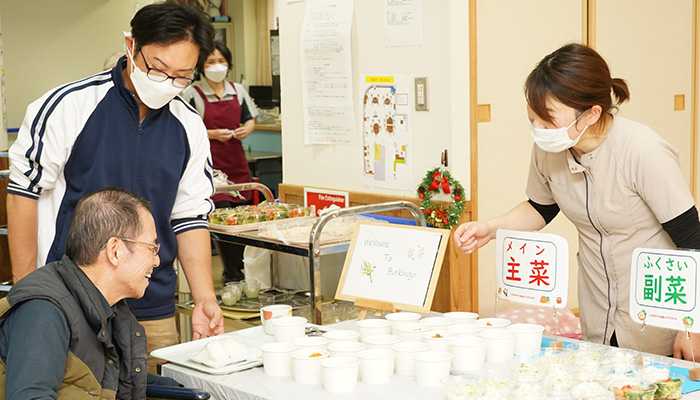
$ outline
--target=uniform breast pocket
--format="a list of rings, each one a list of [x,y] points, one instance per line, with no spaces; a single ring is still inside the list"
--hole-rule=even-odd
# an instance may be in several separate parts
[[[565,197],[569,197],[571,192],[569,186],[565,184],[555,182],[550,178],[548,178],[548,185],[553,194],[556,199]]]

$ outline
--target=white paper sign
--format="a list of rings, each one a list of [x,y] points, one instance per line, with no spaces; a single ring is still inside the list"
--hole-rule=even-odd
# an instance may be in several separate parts
[[[516,302],[544,306],[553,305],[558,308],[566,307],[568,290],[569,260],[568,242],[563,238],[557,235],[535,232],[526,232],[506,230],[497,231],[496,246],[497,295],[501,298]]]
[[[700,312],[697,306],[698,267],[700,259],[700,252],[659,249],[636,248],[633,254],[631,263],[630,284],[630,304],[629,308],[630,316],[637,322],[641,324],[645,321],[649,325],[679,330],[683,330],[687,327],[690,332],[700,332],[700,327],[694,325],[694,321],[700,317]]]
[[[341,276],[335,299],[354,301],[358,299],[374,300],[394,304],[397,309],[423,311],[428,311],[431,305],[450,231],[439,229],[387,224],[360,222],[356,228],[355,233]]]

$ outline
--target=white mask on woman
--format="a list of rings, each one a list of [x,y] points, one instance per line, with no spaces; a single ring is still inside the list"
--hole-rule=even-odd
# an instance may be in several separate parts
[[[151,109],[159,109],[171,101],[182,89],[174,86],[172,80],[168,79],[162,82],[156,82],[147,77],[147,73],[139,69],[135,64],[133,60],[133,46],[130,52],[128,48],[127,50],[131,59],[131,65],[132,69],[130,77],[139,98],[145,105]]]
[[[210,67],[205,68],[205,76],[210,80],[214,82],[220,82],[224,80],[228,72],[228,66],[221,64],[217,63],[209,66]]]
[[[544,151],[556,153],[569,149],[576,145],[583,134],[588,129],[588,124],[576,138],[572,140],[569,136],[568,129],[578,122],[578,121],[585,112],[584,112],[574,121],[567,127],[556,128],[552,129],[538,128],[534,127],[529,119],[528,120],[532,137],[537,145]]]

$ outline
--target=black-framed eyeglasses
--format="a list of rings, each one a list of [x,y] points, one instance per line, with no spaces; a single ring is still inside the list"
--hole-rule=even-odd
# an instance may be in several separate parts
[[[174,77],[156,68],[149,67],[142,50],[141,53],[142,57],[147,70],[146,74],[149,79],[155,82],[163,82],[170,79],[173,85],[178,88],[183,89],[191,85],[195,80],[191,78],[181,77]]]
[[[148,247],[152,250],[154,254],[152,255],[156,256],[159,252],[161,246],[160,243],[158,243],[154,244],[135,240],[121,237],[117,237],[115,238],[126,242],[128,242],[143,245]]]

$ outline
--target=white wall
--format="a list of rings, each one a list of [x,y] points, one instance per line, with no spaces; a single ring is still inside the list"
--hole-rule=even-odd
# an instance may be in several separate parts
[[[69,1],[39,0],[26,1],[4,0],[0,2],[0,14],[3,37],[8,128],[17,128],[21,124],[27,105],[54,87],[101,71],[105,58],[123,47],[123,30],[130,30],[129,23],[135,11],[135,0],[73,0]]]
[[[452,163],[450,170],[467,190],[469,186],[468,47],[468,2],[463,0],[423,0],[423,45],[411,47],[385,47],[382,33],[382,0],[356,0],[352,28],[352,71],[354,80],[356,128],[355,141],[349,145],[304,145],[299,40],[306,2],[280,3],[281,84],[283,131],[282,137],[283,153],[283,178],[285,183],[411,197],[415,196],[415,190],[399,191],[362,185],[362,151],[360,127],[361,97],[359,83],[363,74],[406,74],[415,77],[427,76],[429,80],[430,112],[412,112],[413,128],[413,186],[417,187],[427,171],[439,165],[441,152],[448,148]]]

